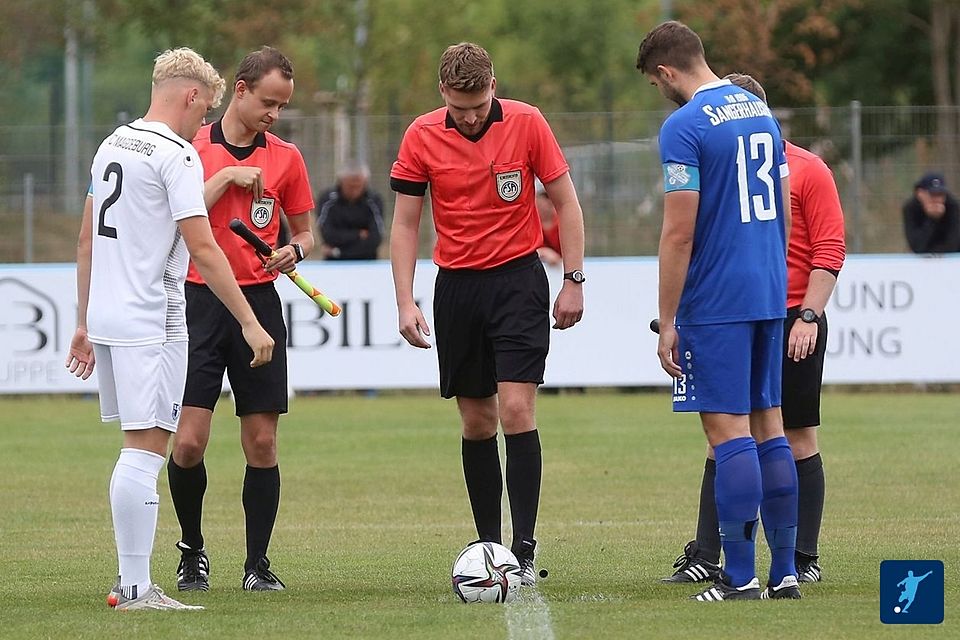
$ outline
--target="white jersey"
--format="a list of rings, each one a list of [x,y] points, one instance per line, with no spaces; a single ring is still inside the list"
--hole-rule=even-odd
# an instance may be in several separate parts
[[[93,199],[93,235],[90,292],[87,316],[88,335],[91,342],[121,347],[187,340],[184,287],[189,257],[176,221],[194,216],[207,215],[203,197],[203,170],[199,156],[192,145],[178,136],[165,124],[139,119],[129,124],[120,126],[102,142],[93,160],[90,191]]]

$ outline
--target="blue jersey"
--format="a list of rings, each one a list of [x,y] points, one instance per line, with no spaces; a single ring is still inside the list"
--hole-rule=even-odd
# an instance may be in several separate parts
[[[786,270],[784,216],[781,178],[789,174],[779,124],[761,99],[723,79],[700,87],[688,102],[668,117],[659,133],[665,192],[684,190],[700,191],[691,261],[676,317],[676,324],[711,324],[784,318],[786,303]]]

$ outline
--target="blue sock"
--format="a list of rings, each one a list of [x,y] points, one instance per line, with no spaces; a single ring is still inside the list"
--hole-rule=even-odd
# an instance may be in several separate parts
[[[723,553],[725,558],[723,573],[731,586],[739,587],[744,585],[755,577],[755,539],[757,523],[757,514],[761,499],[761,478],[756,441],[751,437],[743,437],[730,440],[715,447],[716,467],[715,492]]]
[[[768,582],[776,587],[786,575],[796,575],[795,557],[796,534],[798,518],[798,483],[796,467],[788,441],[785,437],[778,437],[759,444],[758,453],[762,477],[763,497],[761,504],[761,513],[765,534],[771,553],[771,564]]]

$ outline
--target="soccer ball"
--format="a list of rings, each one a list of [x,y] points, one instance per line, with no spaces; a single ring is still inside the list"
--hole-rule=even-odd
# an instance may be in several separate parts
[[[516,599],[521,583],[521,570],[518,560],[510,550],[499,544],[491,542],[477,542],[468,546],[459,554],[452,568],[452,584],[455,594],[465,603],[481,602],[500,603],[511,602]]]

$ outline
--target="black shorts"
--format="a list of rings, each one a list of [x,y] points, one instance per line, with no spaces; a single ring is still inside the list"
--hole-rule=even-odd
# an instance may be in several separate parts
[[[186,300],[186,314],[189,337],[188,367],[183,405],[213,410],[221,394],[223,375],[226,370],[233,393],[237,417],[255,413],[286,413],[288,409],[286,346],[287,333],[283,318],[280,300],[273,283],[245,286],[242,290],[258,320],[275,342],[272,360],[266,365],[252,369],[249,364],[253,357],[252,351],[245,341],[239,324],[229,311],[207,286],[187,282],[185,286]]]
[[[822,380],[828,330],[826,314],[822,314],[817,323],[819,328],[816,346],[813,354],[798,362],[788,358],[786,354],[790,332],[794,322],[799,322],[799,308],[788,309],[784,327],[784,351],[782,377],[782,415],[785,429],[818,426],[820,423],[820,403]]]
[[[435,282],[434,313],[440,376],[440,391],[444,398],[454,397],[485,398],[497,393],[497,382],[525,382],[542,384],[550,338],[549,285],[543,265],[535,253],[488,270],[458,270],[440,269]]]

